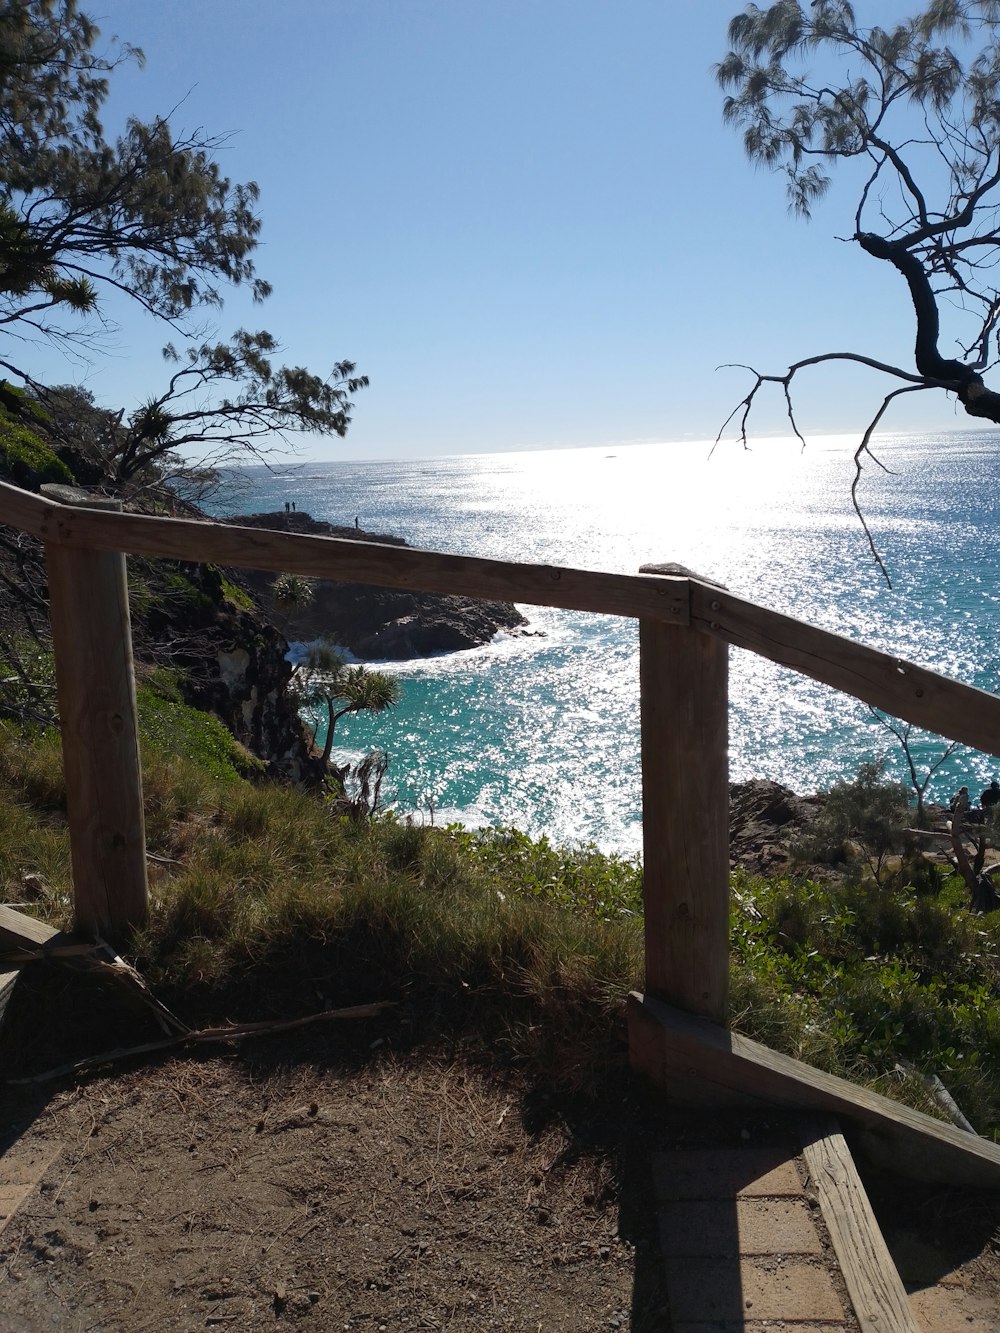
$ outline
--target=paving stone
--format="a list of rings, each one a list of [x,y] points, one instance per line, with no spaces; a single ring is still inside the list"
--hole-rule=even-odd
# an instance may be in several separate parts
[[[32,1191],[34,1186],[30,1184],[18,1185],[12,1185],[0,1184],[0,1232],[2,1230],[21,1204]]]
[[[63,1150],[63,1144],[52,1144],[40,1139],[19,1139],[0,1155],[0,1185],[12,1182],[23,1183],[40,1179],[48,1167]]]
[[[688,1201],[665,1204],[659,1210],[660,1240],[665,1253],[674,1255],[719,1256],[767,1254],[822,1254],[822,1246],[811,1211],[804,1200],[787,1198],[775,1199],[745,1197],[734,1201]]]
[[[748,1320],[775,1320],[845,1322],[845,1312],[830,1275],[824,1266],[801,1259],[767,1260],[742,1258],[737,1262],[670,1255],[666,1261],[668,1294],[672,1322],[679,1323],[734,1321],[741,1327]]]
[[[785,1148],[698,1150],[682,1150],[654,1155],[652,1165],[656,1197],[662,1201],[693,1199],[730,1199],[736,1196],[801,1196],[804,1188],[796,1165]]]

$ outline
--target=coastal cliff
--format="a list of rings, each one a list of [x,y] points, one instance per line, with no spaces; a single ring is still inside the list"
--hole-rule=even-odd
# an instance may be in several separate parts
[[[285,658],[285,639],[252,602],[214,566],[198,564],[132,559],[132,626],[137,666],[164,666],[176,674],[183,698],[190,706],[215,715],[250,753],[262,761],[266,774],[306,785],[321,780],[323,770],[288,688],[292,668]]]
[[[324,636],[362,660],[400,660],[468,649],[489,643],[499,631],[518,632],[528,623],[513,604],[322,579],[313,581],[311,601],[303,606],[283,606],[273,597],[274,574],[243,570],[240,574],[268,616],[290,640],[309,642]],[[408,543],[399,537],[332,525],[301,512],[241,515],[230,520],[239,525],[406,547]]]

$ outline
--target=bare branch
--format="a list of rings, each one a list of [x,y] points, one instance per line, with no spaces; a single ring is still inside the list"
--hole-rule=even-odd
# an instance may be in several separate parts
[[[874,542],[872,534],[858,500],[857,492],[863,468],[862,458],[866,453],[879,468],[886,472],[890,471],[872,452],[870,446],[872,436],[875,429],[891,402],[901,394],[920,391],[931,386],[917,384],[899,388],[887,394],[875,415],[868,425],[861,442],[854,454],[855,474],[851,487],[852,504],[864,531],[873,557],[886,581],[887,585],[891,587],[891,580],[882,558]]]

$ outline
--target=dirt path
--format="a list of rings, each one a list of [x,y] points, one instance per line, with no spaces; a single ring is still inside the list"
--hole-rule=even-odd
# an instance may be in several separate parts
[[[0,1095],[0,1114],[17,1144],[0,1164],[36,1163],[35,1186],[0,1234],[0,1332],[12,1333],[275,1328],[413,1333],[426,1329],[670,1333],[652,1162],[665,1147],[744,1142],[783,1131],[776,1120],[672,1115],[627,1084],[603,1108],[562,1106],[512,1081],[504,1084],[457,1064],[377,1053],[345,1064],[318,1064],[319,1045],[280,1046],[273,1040],[230,1058],[182,1059],[90,1080],[55,1092],[9,1088]],[[1000,1239],[1000,1203],[918,1191],[876,1181],[883,1215],[902,1250],[918,1255],[928,1288],[943,1277],[977,1295],[975,1306],[958,1313],[955,1328],[1000,1330]]]
[[[267,1328],[288,1320],[316,1329],[626,1329],[632,1325],[634,1251],[618,1234],[617,1184],[607,1155],[571,1152],[565,1130],[526,1128],[517,1097],[457,1068],[387,1064],[352,1074],[312,1068],[264,1072],[217,1060],[172,1062],[154,1070],[101,1079],[53,1097],[21,1141],[64,1144],[33,1203],[18,1212],[0,1239],[0,1326],[5,1330]],[[4,1109],[30,1118],[30,1097]]]

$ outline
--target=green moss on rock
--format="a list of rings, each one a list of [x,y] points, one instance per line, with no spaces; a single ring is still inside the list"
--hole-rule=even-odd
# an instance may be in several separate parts
[[[22,423],[15,419],[0,405],[0,475],[27,489],[37,489],[41,484],[51,482],[72,484],[74,480],[72,472],[40,437]]]
[[[179,755],[196,762],[214,777],[227,781],[263,774],[264,765],[238,742],[218,719],[182,702],[176,674],[168,671],[159,671],[137,687],[137,701],[141,741],[167,755]]]

